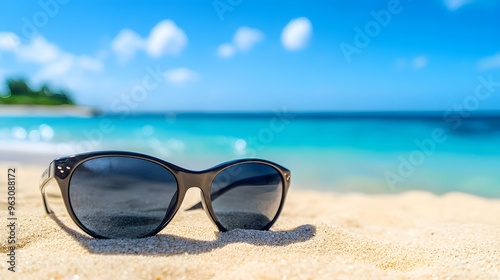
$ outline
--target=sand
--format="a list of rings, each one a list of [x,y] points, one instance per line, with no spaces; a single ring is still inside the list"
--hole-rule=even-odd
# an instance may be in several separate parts
[[[0,279],[389,279],[500,279],[500,200],[492,200],[456,193],[439,196],[422,192],[386,195],[342,194],[299,190],[292,185],[283,213],[270,232],[236,230],[220,234],[202,210],[180,211],[171,223],[157,236],[133,240],[100,240],[91,238],[78,229],[66,213],[58,213],[56,220],[44,213],[41,197],[38,191],[38,179],[44,168],[18,165],[16,273],[8,271],[8,227],[2,226],[0,232]],[[0,220],[7,225],[6,184],[6,166],[0,164]],[[196,202],[199,192],[191,189],[183,205],[184,210]]]

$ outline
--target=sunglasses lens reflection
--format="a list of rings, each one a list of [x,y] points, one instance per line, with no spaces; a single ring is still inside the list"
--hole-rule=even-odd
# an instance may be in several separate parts
[[[283,195],[284,186],[281,174],[274,168],[268,165],[259,163],[243,163],[226,168],[220,172],[214,179],[211,186],[211,204],[217,218],[224,228],[228,230],[237,229],[254,229],[259,230],[268,229],[278,213]]]
[[[76,217],[85,228],[102,237],[109,238],[136,238],[146,236],[154,232],[162,223],[166,217],[175,207],[178,194],[177,182],[173,174],[165,168],[148,160],[116,156],[114,157],[102,157],[88,160],[77,167],[70,180],[69,189],[69,198],[70,204]]]

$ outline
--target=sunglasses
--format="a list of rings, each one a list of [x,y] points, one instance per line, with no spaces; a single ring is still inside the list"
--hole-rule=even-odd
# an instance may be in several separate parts
[[[170,222],[179,209],[188,189],[195,187],[201,188],[201,203],[189,209],[203,208],[211,220],[220,231],[243,229],[268,230],[276,221],[282,209],[290,183],[290,171],[279,165],[266,160],[254,159],[243,159],[226,162],[204,171],[191,171],[162,160],[146,155],[128,152],[106,151],[81,154],[55,159],[43,174],[40,188],[46,213],[53,214],[47,203],[46,187],[53,178],[57,181],[67,210],[74,222],[86,233],[96,238],[138,238],[155,235]]]

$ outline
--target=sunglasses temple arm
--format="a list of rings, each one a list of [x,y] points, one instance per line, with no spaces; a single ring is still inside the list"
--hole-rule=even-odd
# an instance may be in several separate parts
[[[268,175],[261,175],[263,176],[259,176],[246,179],[239,180],[232,183],[225,187],[220,189],[216,192],[212,193],[210,196],[212,201],[216,200],[219,197],[231,190],[242,185],[248,184],[250,183],[254,183],[256,179],[261,180],[266,179],[270,176]],[[200,202],[185,210],[188,211],[202,209],[203,207],[201,202]]]
[[[45,189],[48,183],[53,179],[54,179],[54,163],[52,162],[49,166],[43,173],[41,177],[40,184],[40,190],[42,197],[45,210],[47,214],[52,214],[53,212],[49,207],[47,201],[45,191]]]

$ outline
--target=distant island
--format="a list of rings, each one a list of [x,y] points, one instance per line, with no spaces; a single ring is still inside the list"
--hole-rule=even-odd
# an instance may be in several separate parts
[[[63,90],[54,90],[44,83],[39,89],[34,89],[23,79],[7,79],[5,83],[6,86],[4,92],[0,92],[0,117],[25,116],[29,115],[44,116],[72,116],[85,117],[98,115],[103,113],[94,108],[78,105],[73,100],[68,92]]]
[[[24,79],[8,79],[5,81],[7,92],[3,93],[0,93],[0,104],[11,105],[67,105],[74,106],[75,104],[66,91],[62,90],[52,90],[47,84],[43,85],[37,90],[32,89]]]

